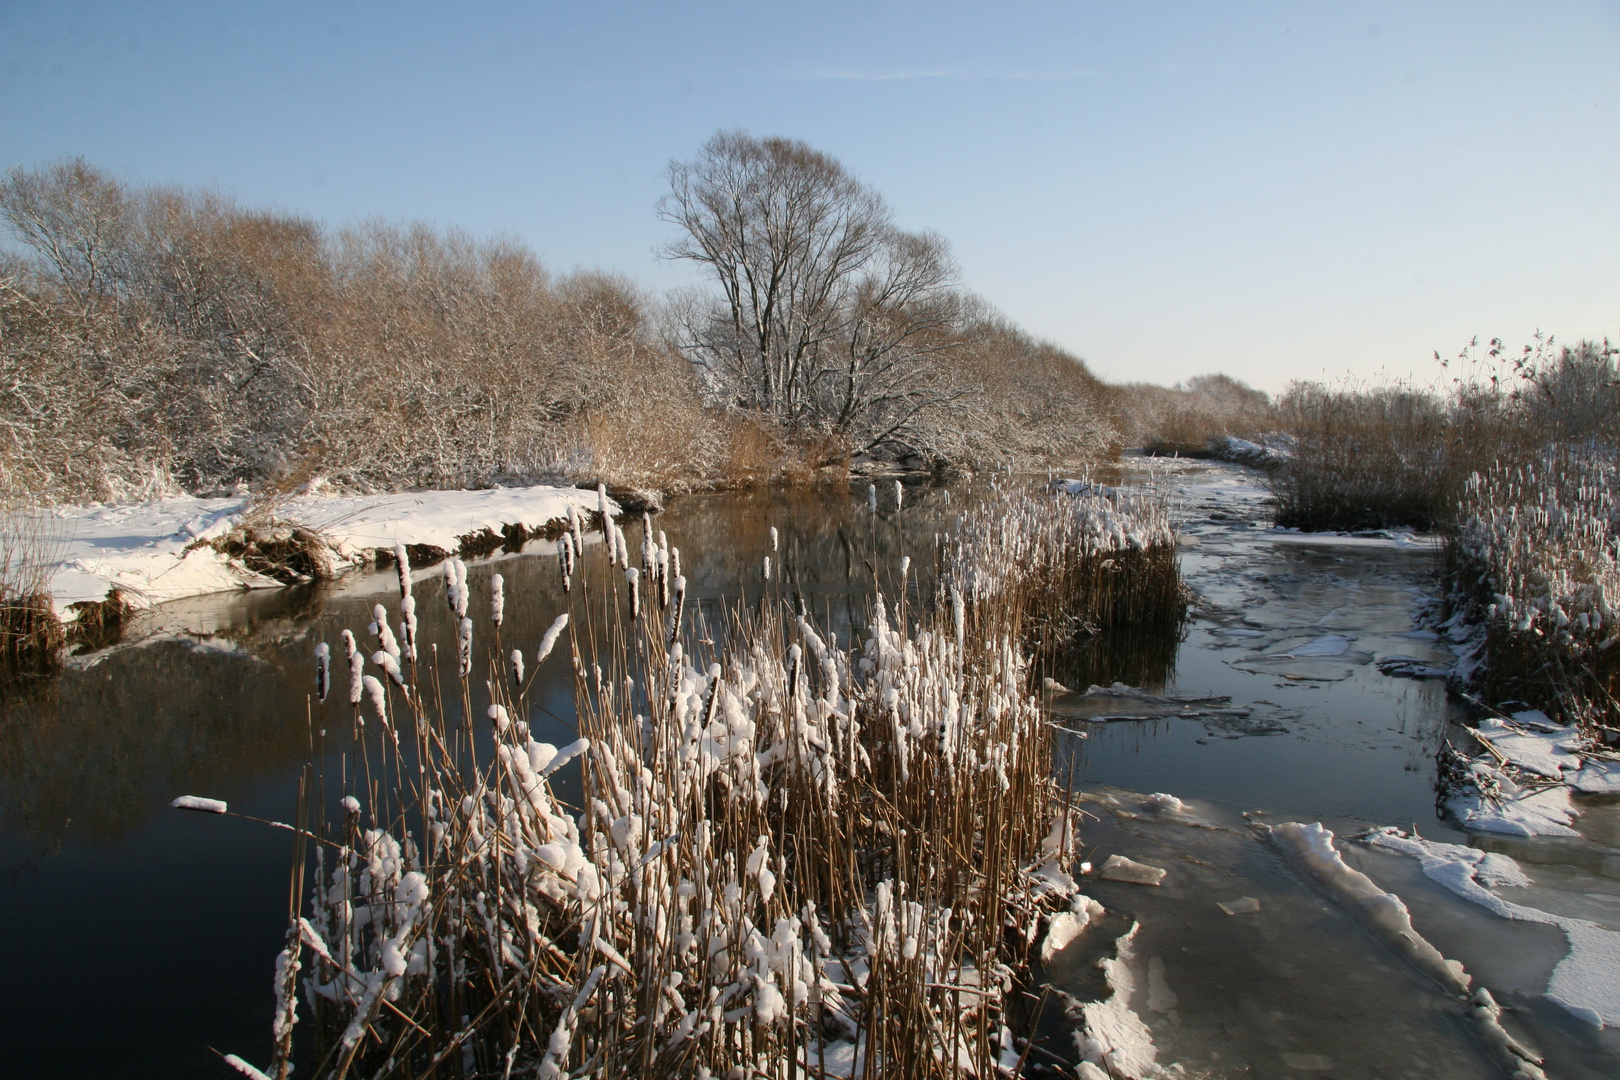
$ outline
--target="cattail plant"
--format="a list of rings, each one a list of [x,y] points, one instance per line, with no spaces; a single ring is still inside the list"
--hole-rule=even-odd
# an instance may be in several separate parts
[[[1014,1034],[1029,1035],[1020,1004],[1046,919],[1080,900],[1068,871],[1078,820],[1052,775],[1052,731],[1031,688],[1031,628],[1067,624],[1060,590],[1110,582],[1114,600],[1072,594],[1087,619],[1136,611],[1146,601],[1122,582],[1157,565],[1127,556],[1161,542],[1152,503],[1091,508],[1066,497],[1008,498],[970,518],[962,536],[941,544],[937,592],[917,612],[875,595],[867,636],[843,644],[801,611],[771,603],[730,610],[719,627],[684,613],[688,584],[663,536],[642,561],[668,589],[666,603],[641,594],[638,568],[625,567],[628,607],[609,589],[569,594],[592,634],[563,634],[582,623],[563,612],[544,634],[526,681],[521,652],[511,658],[509,678],[491,657],[487,737],[472,738],[471,618],[458,625],[459,703],[413,681],[402,695],[363,673],[353,709],[376,719],[342,778],[339,819],[299,826],[315,840],[311,881],[297,896],[276,986],[284,988],[270,1073],[286,1076],[297,1008],[311,1027],[309,1075],[326,1080],[356,1076],[992,1077],[1019,1070]],[[560,749],[530,733],[526,695],[534,675],[566,639],[580,739]],[[560,770],[577,762],[581,804],[567,808],[552,789]],[[1086,559],[1121,558],[1104,578]],[[1000,552],[1025,529],[1039,535]]]
[[[1459,527],[1448,540],[1446,559],[1453,619],[1484,626],[1484,635],[1474,656],[1464,663],[1462,677],[1478,683],[1489,700],[1521,699],[1588,730],[1620,728],[1620,532],[1620,461],[1612,450],[1588,444],[1551,446],[1536,460],[1516,465],[1497,465],[1475,473],[1465,482],[1458,509]]]

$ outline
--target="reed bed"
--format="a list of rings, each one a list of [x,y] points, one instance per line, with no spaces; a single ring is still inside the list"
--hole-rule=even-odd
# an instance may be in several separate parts
[[[1063,481],[1047,493],[997,489],[989,499],[964,517],[957,537],[947,543],[945,581],[979,604],[1015,607],[1021,611],[1020,630],[1025,650],[1043,662],[1051,662],[1072,647],[1117,629],[1165,632],[1176,639],[1185,625],[1191,597],[1181,578],[1167,496],[1156,488],[1113,488],[1082,481]]]
[[[1267,478],[1276,502],[1275,524],[1313,531],[1378,529],[1404,525],[1431,529],[1449,522],[1461,484],[1480,455],[1494,448],[1439,396],[1414,388],[1335,389],[1307,384],[1294,387],[1279,406],[1284,429],[1295,438],[1294,458]],[[1457,453],[1462,446],[1470,447],[1468,456]]]
[[[1447,546],[1453,619],[1484,626],[1483,660],[1478,680],[1489,701],[1521,700],[1588,729],[1620,727],[1620,558],[1620,457],[1612,447],[1589,443],[1548,447],[1536,461],[1515,466],[1497,465],[1468,478],[1458,505],[1459,527]]]
[[[398,622],[379,604],[368,649],[346,631],[341,658],[318,646],[317,694],[346,682],[351,743],[338,776],[310,778],[300,799],[298,835],[313,842],[313,856],[294,860],[287,944],[277,961],[275,1047],[268,1071],[230,1057],[246,1075],[287,1077],[301,1018],[300,1071],[322,1078],[413,1076],[937,1077],[1016,1075],[1025,1063],[1032,958],[1049,916],[1078,901],[1068,872],[1079,820],[1052,774],[1052,731],[1032,691],[1028,641],[1046,641],[1053,627],[1146,618],[1149,596],[1134,577],[1175,544],[1160,503],[1010,495],[971,514],[961,537],[941,544],[947,569],[924,611],[876,595],[865,640],[844,643],[780,601],[729,609],[717,627],[690,610],[678,552],[644,517],[637,561],[623,529],[603,517],[608,584],[582,576],[579,522],[558,544],[570,604],[532,654],[507,650],[500,633],[508,598],[498,575],[477,626],[461,561],[446,563],[446,594],[459,633],[444,649],[418,642],[407,554],[401,550]],[[547,662],[573,665],[579,740],[561,749],[534,739],[526,722],[536,670]],[[560,799],[577,766],[580,806]]]

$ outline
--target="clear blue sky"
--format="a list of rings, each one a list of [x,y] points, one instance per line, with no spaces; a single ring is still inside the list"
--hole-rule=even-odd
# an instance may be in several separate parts
[[[0,0],[0,168],[80,155],[130,181],[217,185],[246,203],[293,210],[335,224],[359,217],[417,218],[524,238],[553,269],[612,268],[658,290],[688,281],[690,271],[655,258],[669,231],[654,215],[665,166],[723,127],[801,138],[837,157],[886,196],[904,226],[936,230],[952,242],[965,282],[1031,330],[1080,354],[1105,378],[1166,382],[1220,369],[1274,391],[1293,378],[1437,374],[1431,352],[1453,353],[1475,334],[1522,343],[1539,327],[1565,339],[1620,334],[1620,12],[1616,3],[1430,4],[610,4],[45,4]]]

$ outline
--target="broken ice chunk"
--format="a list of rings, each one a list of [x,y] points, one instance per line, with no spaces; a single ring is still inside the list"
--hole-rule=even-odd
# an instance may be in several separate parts
[[[1225,913],[1232,916],[1259,913],[1260,905],[1256,898],[1244,896],[1228,902],[1218,902],[1217,906]]]
[[[1146,865],[1117,854],[1109,856],[1100,869],[1100,875],[1103,879],[1127,883],[1155,886],[1160,885],[1166,874],[1166,870]]]

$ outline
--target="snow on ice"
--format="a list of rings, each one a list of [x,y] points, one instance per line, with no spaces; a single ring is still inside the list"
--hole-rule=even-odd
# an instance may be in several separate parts
[[[1584,1021],[1600,1026],[1620,1026],[1620,934],[1587,920],[1561,916],[1506,900],[1491,892],[1492,888],[1528,886],[1532,882],[1512,858],[1461,846],[1430,841],[1385,828],[1369,835],[1368,844],[1418,859],[1425,875],[1453,892],[1503,918],[1557,926],[1568,936],[1570,952],[1554,969],[1547,990],[1547,997]]]

